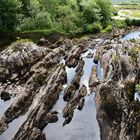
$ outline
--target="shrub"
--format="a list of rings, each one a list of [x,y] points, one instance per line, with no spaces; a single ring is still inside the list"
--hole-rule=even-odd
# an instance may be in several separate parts
[[[112,30],[112,24],[110,24],[102,31],[105,32],[111,32]]]
[[[15,29],[20,22],[22,15],[19,11],[20,11],[21,4],[19,0],[1,0],[0,3],[0,32],[11,31],[15,30]]]
[[[96,33],[100,32],[102,29],[102,27],[100,23],[94,23],[93,26],[93,32]]]
[[[41,11],[42,12],[40,12],[35,16],[37,17],[32,18],[34,17],[25,18],[19,28],[21,30],[29,30],[42,29],[46,29],[50,28],[48,29],[52,28],[53,23],[52,23],[49,13]]]
[[[140,20],[136,20],[134,19],[132,20],[128,18],[125,20],[126,25],[128,26],[132,26],[132,25],[136,26],[140,26]]]
[[[100,23],[95,23],[91,24],[88,24],[86,27],[84,32],[87,33],[97,33],[101,31],[102,29],[102,27]]]
[[[120,28],[121,29],[126,27],[127,26],[125,21],[119,20],[114,20],[112,23],[113,26],[117,28]]]

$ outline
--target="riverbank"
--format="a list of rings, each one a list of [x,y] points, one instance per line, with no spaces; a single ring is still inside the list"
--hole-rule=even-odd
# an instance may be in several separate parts
[[[17,41],[21,41],[20,40],[24,42],[24,39],[28,41],[28,40],[32,41],[36,43],[38,43],[41,38],[45,38],[51,42],[53,43],[58,41],[61,37],[68,38],[87,38],[91,35],[92,36],[94,36],[94,38],[97,38],[101,36],[102,38],[106,38],[110,36],[111,34],[112,38],[114,33],[115,35],[117,31],[118,33],[118,34],[123,36],[130,32],[130,31],[134,32],[132,31],[139,31],[140,29],[140,28],[135,26],[130,26],[132,27],[127,27],[123,29],[116,29],[118,28],[112,29],[114,31],[110,32],[102,32],[98,33],[82,34],[73,34],[75,35],[70,34],[55,32],[54,30],[50,31],[44,31],[44,30],[28,32],[18,33],[19,32],[15,33],[11,32],[7,33],[0,33],[0,51],[4,49],[5,48],[13,42]]]

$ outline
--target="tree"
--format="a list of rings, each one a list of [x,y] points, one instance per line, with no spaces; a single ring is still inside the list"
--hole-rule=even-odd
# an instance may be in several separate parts
[[[27,17],[31,16],[30,9],[30,0],[21,0],[22,7],[21,5],[22,14],[26,17]]]
[[[104,27],[107,26],[107,25],[111,18],[111,11],[112,7],[111,9],[111,4],[110,0],[96,0],[96,3],[99,5],[100,9],[101,21]]]
[[[100,14],[99,16],[100,11],[98,10],[100,10],[99,7],[94,0],[87,0],[89,1],[85,0],[82,0],[80,6],[81,4],[83,11],[82,9],[83,16],[86,22],[88,23],[92,23],[96,21],[99,21],[100,17],[99,18]]]
[[[51,18],[54,23],[56,12],[57,14],[57,8],[59,4],[59,0],[40,0],[40,2],[42,9],[44,9],[49,13],[50,13]]]
[[[59,23],[62,23],[62,27],[64,31],[68,32],[72,30],[75,30],[76,29],[76,25],[77,17],[75,13],[73,11],[71,7],[67,5],[62,5],[64,6],[60,5],[58,8],[58,13],[57,18]]]
[[[21,15],[20,10],[21,4],[19,0],[1,0],[0,5],[0,31],[3,31],[14,30],[19,23],[20,23],[20,19]]]

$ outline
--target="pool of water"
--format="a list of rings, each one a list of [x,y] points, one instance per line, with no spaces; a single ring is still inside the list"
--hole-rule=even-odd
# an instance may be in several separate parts
[[[122,40],[127,41],[125,40],[136,39],[140,39],[140,32],[138,30],[137,32],[133,32],[128,34],[124,37],[123,36]]]

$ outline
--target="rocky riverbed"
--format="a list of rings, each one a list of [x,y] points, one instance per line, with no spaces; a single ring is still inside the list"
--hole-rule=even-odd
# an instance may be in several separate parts
[[[117,32],[114,34],[111,33],[107,36],[99,36],[92,35],[84,39],[76,39],[60,38],[57,42],[52,43],[44,39],[40,40],[39,45],[37,45],[31,42],[16,42],[11,45],[0,53],[0,93],[1,97],[0,102],[0,140],[53,140],[59,139],[64,140],[117,140],[140,140],[140,103],[136,95],[139,97],[139,93],[136,90],[136,85],[140,83],[140,44],[136,42],[121,40],[122,32]]]

